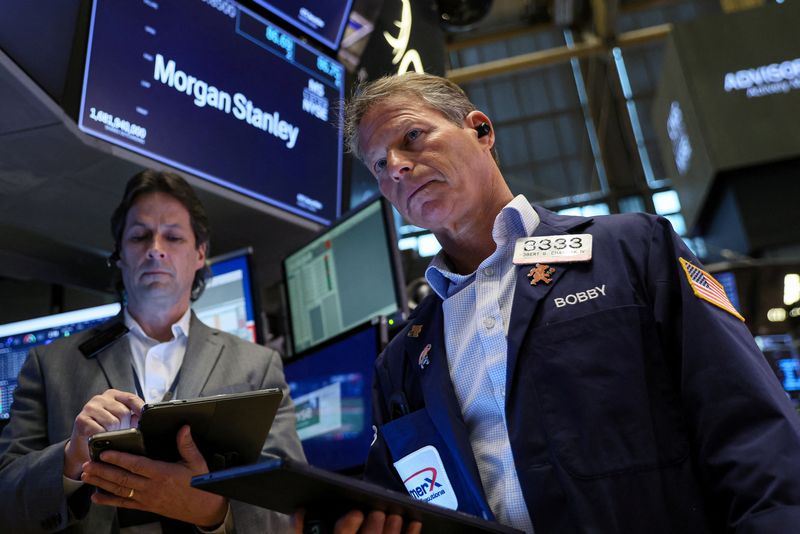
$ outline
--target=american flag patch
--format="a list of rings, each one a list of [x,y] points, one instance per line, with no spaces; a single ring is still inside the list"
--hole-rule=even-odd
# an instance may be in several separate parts
[[[744,317],[736,310],[730,301],[722,285],[708,273],[682,258],[679,258],[680,263],[684,270],[695,296],[708,302],[730,313],[742,321],[745,321]]]

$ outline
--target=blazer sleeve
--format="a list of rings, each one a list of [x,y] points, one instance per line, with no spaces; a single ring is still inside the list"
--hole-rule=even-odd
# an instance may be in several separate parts
[[[662,346],[670,358],[673,374],[678,383],[684,409],[693,437],[697,468],[710,500],[710,513],[714,523],[738,533],[769,533],[794,531],[800,523],[800,420],[745,324],[731,313],[697,296],[678,258],[682,258],[701,268],[701,264],[672,230],[668,221],[660,218],[654,221],[648,252],[646,282]]]
[[[296,429],[296,420],[294,407],[284,375],[282,362],[278,353],[270,349],[253,345],[257,350],[266,352],[266,368],[260,385],[261,389],[279,387],[284,395],[262,451],[262,459],[276,456],[287,457],[297,461],[305,462],[306,460]],[[291,517],[289,516],[237,501],[232,500],[230,504],[233,517],[234,533],[292,532]]]
[[[47,408],[41,362],[40,346],[31,350],[20,372],[12,406],[10,421],[0,437],[0,521],[9,532],[50,532],[63,529],[84,515],[88,509],[88,497],[85,491],[80,490],[71,496],[68,502],[63,490],[63,463],[66,440],[50,444],[47,420]]]

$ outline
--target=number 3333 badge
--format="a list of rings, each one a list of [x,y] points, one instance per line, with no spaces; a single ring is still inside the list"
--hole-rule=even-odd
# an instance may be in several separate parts
[[[517,265],[522,265],[538,263],[563,263],[589,261],[592,256],[592,234],[574,234],[570,235],[537,236],[521,238],[516,241],[513,262]]]

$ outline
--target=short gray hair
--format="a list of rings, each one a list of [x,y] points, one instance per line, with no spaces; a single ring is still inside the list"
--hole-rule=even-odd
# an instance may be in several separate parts
[[[465,117],[476,109],[465,93],[458,85],[442,77],[423,73],[409,72],[401,75],[384,76],[378,79],[360,84],[355,90],[345,107],[345,125],[344,129],[345,145],[350,152],[363,161],[363,155],[360,150],[358,129],[363,118],[373,106],[394,97],[408,97],[417,98],[433,109],[439,111],[452,122],[462,128]]]

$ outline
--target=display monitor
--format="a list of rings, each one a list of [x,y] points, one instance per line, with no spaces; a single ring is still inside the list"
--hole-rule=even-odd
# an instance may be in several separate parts
[[[336,50],[341,42],[352,4],[352,0],[300,0],[251,0],[265,8],[304,33],[331,49]]]
[[[252,259],[252,250],[239,251],[215,258],[209,261],[212,275],[206,282],[205,290],[199,299],[191,305],[199,320],[212,327],[230,333],[248,341],[259,343],[263,342],[263,329],[261,323],[259,301],[253,278]]]
[[[796,410],[800,411],[800,355],[790,334],[776,334],[755,336],[755,340],[758,346],[764,354],[787,395],[792,402]]]
[[[182,2],[94,0],[92,11],[78,123],[80,129],[91,135],[326,226],[340,215],[343,150],[341,116],[333,111],[341,106],[344,94],[344,66],[246,8],[228,0],[186,0]]]
[[[294,402],[297,419],[297,428],[308,462],[312,465],[335,471],[351,470],[364,464],[373,436],[371,415],[372,411],[371,395],[374,360],[382,349],[384,337],[382,323],[362,325],[339,336],[285,365],[285,376]]]
[[[0,325],[0,419],[8,419],[14,391],[17,385],[17,377],[30,349],[39,345],[44,345],[97,325],[118,314],[121,306],[115,303],[75,311],[39,317],[23,321]]]
[[[377,316],[390,316],[406,310],[403,279],[396,242],[391,206],[382,198],[366,204],[346,217],[283,260],[284,277],[287,297],[292,345],[295,353],[299,353]]]

